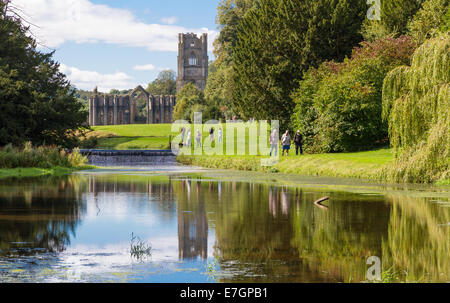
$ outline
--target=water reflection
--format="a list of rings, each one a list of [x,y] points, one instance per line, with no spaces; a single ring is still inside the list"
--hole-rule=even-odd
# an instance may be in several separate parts
[[[77,178],[66,177],[58,179],[55,187],[55,178],[42,179],[37,182],[23,182],[0,186],[0,254],[25,255],[47,252],[61,252],[69,245],[79,223],[86,210],[86,204],[79,199],[80,187]]]
[[[0,181],[0,281],[9,281],[12,270],[17,264],[17,257],[29,256],[27,267],[22,267],[29,276],[14,276],[17,281],[33,281],[37,279],[36,269],[43,264],[41,256],[51,252],[57,258],[45,266],[45,270],[52,269],[54,277],[69,271],[77,273],[75,281],[106,281],[119,272],[141,282],[156,282],[170,277],[169,281],[190,282],[203,282],[207,280],[204,269],[207,261],[213,257],[219,260],[220,268],[216,282],[341,282],[365,280],[366,260],[368,256],[379,256],[383,263],[383,269],[394,268],[400,273],[397,278],[410,281],[448,281],[450,240],[449,235],[450,210],[448,198],[433,199],[422,194],[419,198],[407,192],[398,192],[385,195],[367,195],[345,192],[268,184],[203,179],[197,176],[172,175],[145,176],[121,174],[113,175],[87,174],[53,178],[45,178],[24,182]],[[137,266],[127,250],[131,231],[150,243],[154,250],[152,257],[147,263]],[[312,202],[323,196],[330,196],[327,212],[315,206]]]

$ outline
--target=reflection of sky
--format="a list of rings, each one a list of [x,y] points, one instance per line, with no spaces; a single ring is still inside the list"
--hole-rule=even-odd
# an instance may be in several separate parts
[[[178,248],[179,244],[178,233],[178,223],[176,211],[176,202],[168,200],[160,201],[159,197],[153,196],[149,197],[147,193],[100,193],[95,196],[91,193],[85,193],[82,198],[86,200],[87,210],[76,230],[76,236],[71,239],[71,243],[67,250],[60,254],[57,268],[64,269],[64,279],[54,275],[48,281],[59,281],[66,279],[70,281],[103,281],[109,277],[112,281],[143,282],[209,282],[208,277],[205,273],[207,261],[199,259],[191,260],[179,260]],[[129,250],[132,233],[152,246],[152,256],[142,262],[131,257]],[[214,230],[210,229],[208,233],[208,259],[212,258],[214,241]],[[174,204],[170,207],[164,207],[160,204]]]

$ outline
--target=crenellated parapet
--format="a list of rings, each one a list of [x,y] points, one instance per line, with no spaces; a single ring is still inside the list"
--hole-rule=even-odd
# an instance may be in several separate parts
[[[119,95],[101,94],[95,88],[93,96],[89,100],[89,123],[91,126],[100,125],[110,125],[135,124],[138,111],[137,102],[138,99],[144,99],[146,104],[146,124],[172,123],[173,115],[173,109],[176,103],[176,96],[171,96],[151,95],[139,86],[128,95],[123,96]]]

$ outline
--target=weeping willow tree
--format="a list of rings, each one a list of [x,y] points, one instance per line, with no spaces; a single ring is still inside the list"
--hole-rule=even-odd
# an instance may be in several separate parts
[[[399,67],[390,72],[385,78],[383,86],[383,118],[389,122],[389,135],[396,154],[396,162],[385,169],[386,178],[396,181],[411,182],[433,182],[450,178],[450,87],[449,83],[450,77],[450,37],[447,33],[428,40],[416,50],[410,67]]]

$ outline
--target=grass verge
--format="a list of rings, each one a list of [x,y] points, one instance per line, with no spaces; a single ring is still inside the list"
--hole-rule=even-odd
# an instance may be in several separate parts
[[[318,154],[295,156],[295,152],[287,157],[280,157],[279,163],[271,167],[265,167],[261,166],[260,161],[265,157],[245,156],[187,156],[181,155],[176,158],[181,164],[200,166],[210,168],[231,169],[251,171],[276,172],[304,175],[337,177],[360,178],[374,180],[381,180],[380,172],[382,168],[394,159],[391,149],[380,149],[372,151],[351,153],[329,154]]]

